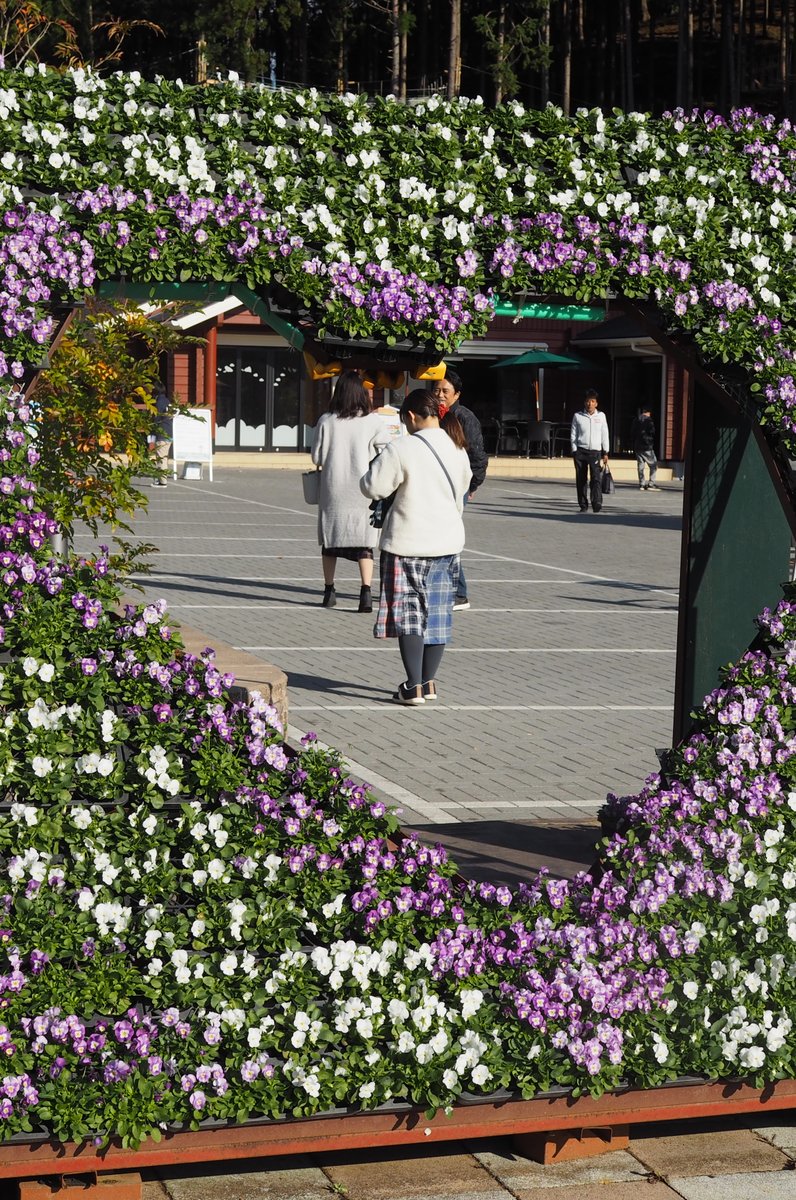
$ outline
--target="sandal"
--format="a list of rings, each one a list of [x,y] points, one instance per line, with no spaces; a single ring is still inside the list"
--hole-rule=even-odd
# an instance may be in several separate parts
[[[422,686],[424,701],[431,702],[438,700],[438,694],[436,689],[436,685],[434,680],[423,682]]]
[[[418,706],[425,703],[423,692],[423,686],[419,685],[414,688],[408,688],[403,681],[399,686],[397,692],[393,694],[392,699],[395,702],[407,706]]]

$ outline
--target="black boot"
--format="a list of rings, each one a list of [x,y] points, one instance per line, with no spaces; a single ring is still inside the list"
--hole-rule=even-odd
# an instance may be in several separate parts
[[[336,595],[333,583],[328,585],[325,585],[322,603],[323,607],[332,608],[336,606]]]
[[[371,588],[363,585],[360,590],[359,604],[358,611],[362,613],[371,613],[373,610]]]

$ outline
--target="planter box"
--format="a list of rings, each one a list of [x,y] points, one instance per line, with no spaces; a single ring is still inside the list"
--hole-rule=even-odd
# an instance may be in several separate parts
[[[92,1145],[61,1144],[44,1135],[19,1135],[0,1146],[0,1179],[17,1179],[170,1166],[183,1163],[218,1162],[249,1158],[448,1142],[464,1139],[570,1132],[576,1139],[596,1129],[618,1129],[638,1123],[796,1108],[796,1080],[783,1080],[759,1090],[739,1080],[709,1083],[684,1079],[656,1089],[620,1089],[597,1098],[583,1097],[575,1100],[563,1089],[528,1100],[485,1098],[456,1106],[450,1117],[441,1112],[429,1120],[421,1109],[394,1104],[375,1111],[322,1114],[306,1119],[255,1120],[242,1125],[211,1122],[199,1130],[167,1132],[159,1144],[147,1139],[138,1150],[123,1149],[117,1142],[97,1151]]]

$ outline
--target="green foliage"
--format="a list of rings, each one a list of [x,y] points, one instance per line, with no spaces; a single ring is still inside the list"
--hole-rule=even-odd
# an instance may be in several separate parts
[[[126,519],[148,502],[135,481],[141,477],[156,477],[161,469],[150,455],[147,438],[154,429],[160,355],[185,343],[186,339],[167,324],[150,320],[140,311],[126,306],[94,307],[75,318],[53,357],[52,365],[39,375],[31,401],[36,434],[36,447],[41,455],[39,495],[46,510],[69,536],[78,520],[83,522],[96,534],[102,523],[129,531]],[[138,551],[128,546],[128,557],[140,557]]]

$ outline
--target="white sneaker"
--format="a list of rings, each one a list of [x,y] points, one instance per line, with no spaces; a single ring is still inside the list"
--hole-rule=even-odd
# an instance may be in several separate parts
[[[470,609],[470,603],[467,597],[455,597],[453,605],[453,611],[460,611]]]

